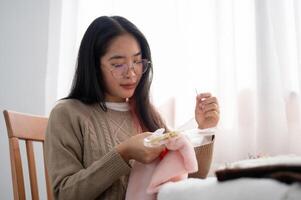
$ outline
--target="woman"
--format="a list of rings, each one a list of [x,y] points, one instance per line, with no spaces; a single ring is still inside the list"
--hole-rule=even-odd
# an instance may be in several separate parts
[[[149,93],[152,77],[151,53],[146,39],[136,26],[124,18],[116,16],[112,17],[103,16],[94,20],[88,28],[82,40],[79,51],[75,76],[70,94],[56,105],[51,112],[46,133],[45,150],[46,162],[54,193],[55,199],[124,199],[127,185],[127,181],[131,168],[129,161],[134,160],[144,163],[150,163],[162,153],[164,147],[150,148],[143,146],[143,139],[158,128],[166,127],[162,119],[150,102]],[[197,96],[195,114],[199,128],[208,128],[216,125],[219,119],[218,104],[216,98],[208,94],[202,94]],[[212,143],[198,150],[198,154],[204,154],[200,158],[200,171],[197,175],[206,176],[211,162]]]

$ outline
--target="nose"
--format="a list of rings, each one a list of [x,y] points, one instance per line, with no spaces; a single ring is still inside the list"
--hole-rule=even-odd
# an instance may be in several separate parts
[[[130,63],[132,64],[129,64],[126,72],[126,76],[127,78],[136,77],[136,71],[135,73],[134,63]]]

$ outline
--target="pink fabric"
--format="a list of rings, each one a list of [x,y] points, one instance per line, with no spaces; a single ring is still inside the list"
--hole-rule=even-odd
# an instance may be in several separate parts
[[[171,139],[165,146],[170,150],[162,160],[158,159],[149,164],[144,164],[137,162],[134,163],[130,174],[128,186],[126,194],[126,200],[152,200],[156,199],[156,194],[159,190],[162,185],[168,182],[173,182],[182,180],[188,178],[188,173],[192,173],[198,171],[198,166],[194,149],[191,144],[185,136],[180,136],[180,137]]]

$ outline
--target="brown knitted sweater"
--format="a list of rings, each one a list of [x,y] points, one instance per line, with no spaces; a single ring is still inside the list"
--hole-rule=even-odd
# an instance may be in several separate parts
[[[50,115],[46,133],[45,148],[45,153],[46,163],[52,186],[55,199],[86,199],[84,200],[95,199],[122,200],[125,196],[128,178],[131,168],[116,151],[114,147],[118,144],[137,132],[132,123],[132,117],[129,111],[117,111],[109,109],[106,113],[97,105],[86,105],[76,100],[63,100],[55,106]],[[196,150],[199,164],[199,171],[192,176],[202,178],[206,177],[211,163],[213,143],[195,149]]]

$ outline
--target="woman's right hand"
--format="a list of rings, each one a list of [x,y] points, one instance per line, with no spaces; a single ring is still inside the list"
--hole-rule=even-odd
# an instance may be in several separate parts
[[[116,147],[117,152],[123,157],[123,159],[127,162],[131,159],[133,159],[142,163],[146,164],[151,162],[157,158],[163,150],[165,146],[153,147],[148,147],[144,146],[144,138],[152,134],[149,132],[145,132],[131,137],[118,145]]]

